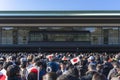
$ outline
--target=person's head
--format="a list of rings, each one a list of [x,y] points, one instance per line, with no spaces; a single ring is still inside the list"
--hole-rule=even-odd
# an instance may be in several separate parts
[[[11,62],[4,62],[3,67],[6,71],[7,69],[10,65],[13,65],[13,63]]]
[[[107,77],[106,79],[105,75],[97,73],[95,73],[92,78],[92,80],[107,80]]]
[[[16,57],[14,56],[9,56],[8,61],[13,62],[17,61],[16,60]]]
[[[1,60],[0,65],[0,70],[2,70],[3,66],[3,62]]]
[[[120,60],[120,54],[117,54],[115,57],[116,60]]]
[[[40,59],[37,57],[33,58],[33,59],[32,63],[35,64],[36,64],[36,61],[37,63]]]
[[[90,56],[88,59],[88,62],[92,62],[96,59],[95,58],[94,56]]]
[[[98,71],[103,69],[103,65],[101,64],[97,64],[97,68],[96,66],[97,71]]]
[[[65,63],[64,61],[60,63],[60,68],[62,69],[66,68],[66,61]]]
[[[9,67],[8,65],[7,72],[7,76],[10,77],[15,77],[20,75],[20,70],[19,66],[15,65],[10,65]]]
[[[44,64],[43,63],[42,61],[39,61],[35,62],[35,64],[36,66],[41,68],[42,69]]]
[[[21,64],[21,68],[26,68],[28,64],[27,61],[23,61]]]
[[[47,73],[47,74],[43,76],[43,80],[56,80],[57,78],[57,74],[54,72],[51,72]]]
[[[27,61],[31,63],[34,57],[33,54],[30,54],[29,56],[28,54]]]
[[[56,79],[59,80],[76,80],[76,78],[70,75],[64,75],[66,74],[60,76]]]
[[[71,75],[77,78],[79,77],[79,72],[77,68],[70,68],[66,74]]]
[[[96,70],[96,65],[91,63],[91,64],[88,65],[88,70],[91,71]]]
[[[109,56],[105,56],[104,59],[104,61],[108,61],[109,60]]]
[[[120,68],[120,66],[119,62],[115,61],[113,62],[112,63],[113,67],[116,68]]]
[[[116,61],[112,62],[113,67],[118,71],[116,72],[120,72],[120,63]]]

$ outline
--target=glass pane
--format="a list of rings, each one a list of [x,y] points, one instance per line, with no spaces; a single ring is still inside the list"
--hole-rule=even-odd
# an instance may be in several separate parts
[[[12,30],[2,30],[2,44],[13,44],[13,37]]]
[[[88,31],[78,31],[80,32],[76,31],[78,32],[74,31],[61,31],[63,32],[59,31],[49,31],[43,32],[45,31],[41,32],[34,32],[30,33],[30,41],[90,41],[90,32]]]

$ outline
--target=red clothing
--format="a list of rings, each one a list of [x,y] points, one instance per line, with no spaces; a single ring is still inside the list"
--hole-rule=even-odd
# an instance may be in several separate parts
[[[6,78],[6,76],[2,73],[0,71],[0,80],[5,80]]]

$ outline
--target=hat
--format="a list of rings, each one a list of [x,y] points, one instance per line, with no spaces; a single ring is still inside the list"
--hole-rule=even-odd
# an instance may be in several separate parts
[[[5,60],[1,57],[0,60],[1,61]]]
[[[22,62],[27,61],[27,58],[21,58],[20,61]]]
[[[94,56],[91,56],[87,59],[90,60],[95,60]]]

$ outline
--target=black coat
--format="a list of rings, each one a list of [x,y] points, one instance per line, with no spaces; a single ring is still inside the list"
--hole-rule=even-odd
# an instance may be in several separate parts
[[[22,80],[21,77],[12,77],[11,79],[9,76],[7,80]]]
[[[98,72],[95,71],[90,71],[86,73],[87,74],[80,79],[82,80],[92,80],[93,75]]]

